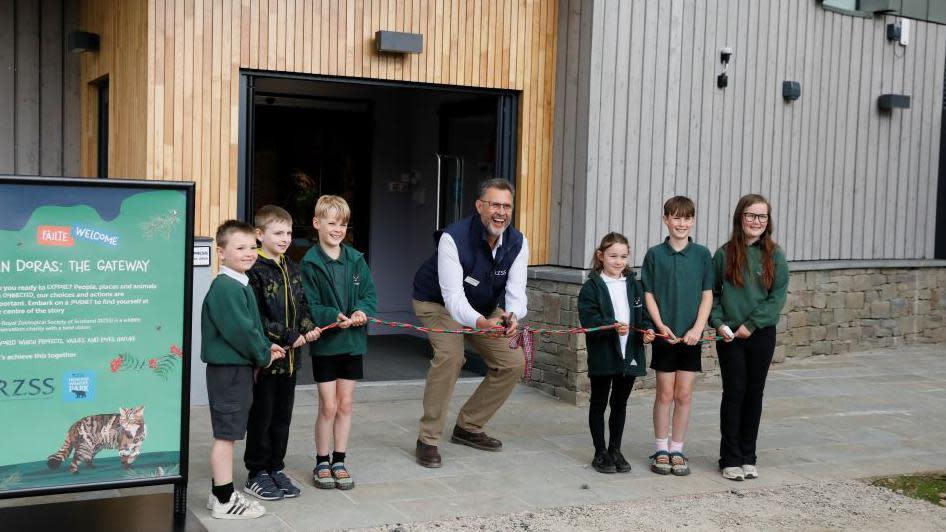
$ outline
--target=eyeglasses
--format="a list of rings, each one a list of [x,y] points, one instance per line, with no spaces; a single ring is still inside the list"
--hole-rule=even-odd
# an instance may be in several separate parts
[[[513,209],[513,205],[506,203],[502,203],[494,202],[483,200],[479,200],[486,204],[491,211],[504,211],[511,212]]]
[[[761,214],[749,212],[744,212],[743,216],[746,222],[758,222],[763,224],[768,222],[769,214]]]

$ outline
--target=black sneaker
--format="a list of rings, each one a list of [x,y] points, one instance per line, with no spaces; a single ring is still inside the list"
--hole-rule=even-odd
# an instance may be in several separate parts
[[[293,484],[290,478],[281,470],[271,472],[270,475],[275,484],[283,493],[285,498],[292,498],[297,497],[301,494],[301,490]]]
[[[278,488],[272,477],[266,472],[260,472],[254,477],[248,478],[243,488],[244,492],[265,501],[278,500],[283,499],[284,495],[282,490]]]
[[[596,452],[595,456],[591,464],[594,469],[600,473],[611,474],[617,471],[615,464],[609,453],[604,451]]]
[[[632,468],[623,455],[619,449],[613,449],[608,451],[608,455],[609,454],[615,466],[617,472],[622,473],[630,472]]]

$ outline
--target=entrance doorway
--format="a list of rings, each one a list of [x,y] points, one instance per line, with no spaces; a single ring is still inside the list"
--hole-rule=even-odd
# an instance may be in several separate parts
[[[413,273],[434,251],[434,231],[473,212],[479,183],[492,175],[514,180],[517,94],[513,92],[267,73],[243,73],[240,150],[241,217],[248,220],[260,206],[271,203],[285,207],[293,216],[293,244],[287,254],[298,262],[315,240],[311,220],[315,201],[321,194],[336,194],[345,198],[353,209],[347,242],[366,255],[378,291],[378,318],[418,324],[411,307]],[[432,351],[424,335],[372,325],[369,331],[369,353],[365,360],[365,381],[424,379]],[[465,376],[481,375],[486,370],[477,356],[468,356]],[[311,371],[301,370],[300,383],[311,382]]]

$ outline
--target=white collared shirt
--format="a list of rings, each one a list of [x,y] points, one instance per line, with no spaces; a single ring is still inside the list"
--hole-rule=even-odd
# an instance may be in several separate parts
[[[247,286],[249,282],[249,278],[245,273],[241,273],[234,270],[226,266],[221,265],[219,271],[219,275],[225,275],[234,279],[241,283],[243,286]]]
[[[616,320],[622,323],[630,323],[630,310],[627,292],[627,279],[623,276],[617,279],[610,277],[602,272],[600,276],[606,285],[608,289]],[[622,358],[625,356],[627,340],[629,335],[619,336],[621,349]]]
[[[473,328],[481,315],[470,304],[466,297],[463,286],[464,277],[456,243],[449,234],[443,233],[438,244],[438,259],[437,264],[440,289],[447,310],[452,318],[460,324]],[[529,251],[527,239],[523,236],[522,247],[509,270],[505,290],[505,311],[515,313],[517,318],[524,318],[528,312],[526,292],[527,272]],[[503,245],[502,234],[491,251],[494,258],[499,247]]]

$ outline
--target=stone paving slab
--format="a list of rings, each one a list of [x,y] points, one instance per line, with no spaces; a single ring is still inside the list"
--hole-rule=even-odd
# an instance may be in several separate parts
[[[636,390],[630,400],[623,448],[634,469],[631,474],[601,475],[587,465],[592,455],[586,409],[565,404],[521,386],[489,426],[490,432],[505,441],[503,453],[486,453],[448,443],[442,445],[445,467],[429,471],[414,464],[412,455],[420,402],[398,391],[391,401],[383,401],[383,388],[371,389],[371,399],[357,403],[349,462],[358,486],[349,493],[323,492],[309,488],[300,499],[266,504],[272,513],[263,520],[298,530],[362,526],[432,520],[464,515],[496,514],[557,506],[716,492],[734,487],[717,473],[719,379],[708,379],[696,391],[687,447],[693,472],[688,478],[662,477],[649,473],[647,459],[653,441],[650,420],[653,390]],[[761,479],[739,484],[739,489],[758,489],[816,481],[939,469],[946,465],[940,449],[946,430],[946,346],[921,347],[830,357],[816,357],[773,367],[767,387],[766,406],[759,442]],[[317,400],[296,408],[294,434],[311,434]],[[291,474],[307,482],[311,466],[311,450],[290,457]],[[199,506],[193,509],[212,530],[217,527]],[[454,416],[470,386],[453,400],[451,411]],[[293,442],[292,449],[311,449],[311,441]]]
[[[807,359],[774,366],[770,374],[759,441],[761,479],[734,484],[717,473],[719,381],[711,378],[697,386],[686,448],[693,474],[686,478],[664,477],[649,473],[647,457],[653,444],[651,417],[653,390],[637,390],[630,397],[623,449],[634,470],[628,474],[601,475],[588,466],[593,453],[587,426],[587,408],[568,405],[521,385],[487,428],[504,442],[504,452],[488,453],[448,443],[441,445],[444,468],[429,470],[414,464],[413,451],[421,405],[417,382],[404,387],[375,385],[359,387],[348,462],[357,487],[350,492],[314,489],[310,479],[314,457],[312,437],[318,397],[312,388],[298,389],[286,471],[303,485],[301,498],[265,503],[270,514],[255,522],[223,523],[211,519],[205,505],[209,483],[209,416],[205,407],[192,409],[189,507],[210,530],[312,530],[347,528],[442,519],[465,515],[489,515],[559,506],[720,492],[735,488],[750,490],[831,480],[946,469],[942,443],[946,438],[946,346],[936,345]],[[463,382],[451,404],[451,421],[476,382]],[[237,448],[235,466],[237,483],[245,479],[241,443]]]

